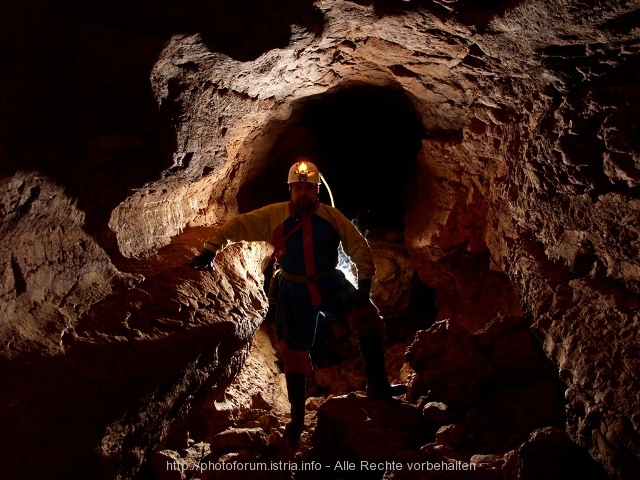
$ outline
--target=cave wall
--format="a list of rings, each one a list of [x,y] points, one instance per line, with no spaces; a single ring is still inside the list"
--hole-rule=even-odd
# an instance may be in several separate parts
[[[289,49],[273,50],[251,62],[236,62],[206,52],[198,37],[174,37],[154,70],[154,86],[160,102],[177,102],[195,118],[178,128],[178,138],[193,139],[192,128],[217,117],[220,126],[206,147],[193,155],[189,168],[221,172],[233,184],[237,177],[228,177],[224,168],[250,169],[254,162],[271,162],[261,154],[279,132],[274,117],[284,130],[292,103],[304,96],[318,96],[359,83],[401,89],[411,100],[427,131],[418,159],[417,199],[410,206],[405,221],[406,241],[422,281],[438,290],[439,318],[453,318],[473,332],[498,315],[528,315],[569,389],[568,430],[612,472],[637,466],[637,360],[637,229],[637,146],[633,141],[635,125],[629,114],[638,104],[634,88],[638,42],[623,12],[610,5],[588,15],[568,2],[542,8],[534,4],[515,6],[491,23],[485,36],[460,23],[450,23],[415,12],[379,17],[374,10],[347,2],[319,2],[326,19],[321,38],[294,34]],[[226,167],[219,167],[200,155],[217,142],[226,134]],[[183,210],[184,224],[199,224],[206,216],[192,208]],[[221,104],[228,116],[220,116]]]
[[[543,63],[556,69],[556,81],[546,92],[552,99],[525,154],[527,163],[511,170],[512,182],[519,189],[510,191],[509,204],[512,220],[506,229],[499,228],[500,241],[506,247],[498,260],[533,313],[533,327],[544,340],[545,352],[558,363],[560,377],[568,385],[567,398],[568,431],[577,442],[589,448],[593,456],[610,471],[624,471],[623,477],[637,475],[638,429],[638,350],[638,290],[637,237],[638,228],[637,177],[638,146],[633,132],[637,125],[629,119],[629,110],[638,107],[638,97],[632,84],[638,76],[637,62],[631,60],[638,52],[637,42],[618,41],[607,46],[592,42],[577,51],[565,49],[543,49]],[[608,67],[601,67],[606,56]],[[609,23],[604,30],[616,27]]]
[[[287,105],[302,96],[317,95],[352,82],[399,87],[411,97],[428,133],[418,160],[421,178],[416,189],[420,200],[411,205],[405,221],[407,239],[423,282],[437,289],[441,318],[453,317],[473,331],[499,314],[521,315],[514,289],[528,311],[550,357],[556,361],[570,392],[569,431],[613,472],[617,462],[627,465],[637,444],[637,381],[633,377],[637,334],[634,330],[635,284],[638,271],[634,248],[618,256],[609,251],[612,225],[621,230],[616,237],[633,241],[637,234],[633,203],[638,149],[625,139],[633,136],[633,122],[627,121],[630,105],[613,115],[615,99],[624,98],[637,106],[631,86],[637,75],[629,65],[637,52],[637,39],[613,39],[610,46],[594,42],[590,35],[620,34],[603,10],[600,29],[576,11],[561,28],[552,24],[572,6],[559,4],[556,11],[540,11],[534,6],[513,8],[492,26],[500,38],[476,38],[465,27],[444,25],[415,13],[379,18],[368,8],[328,3],[322,40],[305,38],[289,50],[270,52],[252,62],[232,67],[227,59],[205,59],[196,38],[175,38],[165,52],[173,68],[186,63],[176,95],[190,94],[191,111],[217,105],[207,88],[193,89],[211,80],[216,91],[247,95],[251,99],[235,112],[239,118],[247,114],[245,108],[270,109],[268,117],[252,111],[251,119],[239,119],[231,133],[250,143],[243,147],[233,136],[227,143],[228,162],[241,165],[264,150],[260,139],[274,137],[278,132],[263,129],[260,121],[273,116],[286,119]],[[172,89],[165,87],[177,73],[167,74],[164,59],[156,66],[156,78],[165,75],[157,90],[168,101]],[[525,22],[538,21],[548,38],[525,30]],[[612,359],[603,345],[619,345],[620,354]],[[621,372],[620,389],[611,385],[613,372]],[[428,28],[435,32],[426,47],[421,37]],[[572,45],[554,46],[561,37],[572,38]],[[631,129],[621,134],[616,117]],[[182,128],[185,136],[195,123],[190,122]],[[515,23],[525,32],[511,35]],[[232,111],[235,101],[223,102]]]
[[[83,406],[97,402],[94,426],[85,430],[84,458],[100,445],[112,469],[127,456],[125,444],[150,449],[168,426],[135,418],[134,409],[151,413],[163,401],[173,416],[189,403],[190,382],[224,382],[240,367],[248,340],[259,323],[265,299],[245,298],[237,321],[249,323],[230,342],[221,368],[218,356],[202,360],[184,354],[195,337],[226,335],[227,327],[217,327],[217,302],[197,303],[207,289],[220,289],[217,282],[203,284],[177,267],[201,245],[202,234],[175,243],[185,229],[212,225],[238,212],[240,189],[275,164],[267,155],[294,123],[299,102],[367,84],[403,93],[425,128],[405,219],[405,243],[420,279],[438,291],[439,318],[450,318],[472,333],[498,316],[526,316],[567,386],[567,431],[615,478],[636,478],[640,466],[638,383],[638,198],[637,89],[639,48],[637,2],[596,2],[588,9],[579,2],[500,2],[483,7],[470,2],[355,2],[322,0],[264,20],[279,27],[261,44],[238,45],[223,26],[226,9],[217,9],[213,28],[193,14],[173,17],[167,6],[132,13],[118,3],[110,10],[94,2],[95,16],[72,2],[41,2],[40,10],[12,4],[5,54],[15,59],[28,52],[17,75],[0,71],[16,95],[1,99],[18,120],[2,136],[3,227],[0,248],[3,265],[2,292],[3,394],[3,414],[18,431],[49,388],[61,392],[69,385],[59,380],[79,362],[94,358],[78,375],[71,392],[84,392]],[[149,365],[164,351],[167,338],[175,345],[176,371],[153,367],[136,374],[149,380],[110,412],[98,385],[90,395],[84,391],[87,377],[125,341],[134,346],[130,359],[140,356]],[[57,408],[43,427],[32,421],[13,445],[5,432],[2,451],[16,459],[9,467],[16,469],[76,426],[72,409]],[[73,44],[83,76],[69,77],[75,64],[35,61],[45,39],[60,38],[48,46],[61,52]],[[20,110],[20,98],[31,98],[45,137],[32,142],[31,117]],[[229,294],[261,283],[257,271],[223,287]],[[46,72],[54,71],[48,102],[39,102],[35,87]],[[45,12],[74,30],[72,42],[39,16]],[[35,366],[54,358],[47,382],[35,374]],[[126,459],[123,476],[132,474],[144,451]],[[117,367],[105,382],[117,393]],[[33,374],[30,390],[21,391],[21,378]],[[170,394],[153,393],[153,383],[166,384]],[[107,62],[90,57],[94,52],[111,52]],[[107,86],[97,65],[110,65]],[[59,475],[77,468],[71,457]],[[72,448],[48,454],[78,456]],[[121,53],[128,46],[137,46],[136,56]],[[67,112],[66,124],[50,112]],[[258,266],[264,252],[249,253]],[[203,6],[206,2],[191,2],[185,8]],[[234,12],[232,25],[245,17]],[[7,41],[11,35],[29,42]]]

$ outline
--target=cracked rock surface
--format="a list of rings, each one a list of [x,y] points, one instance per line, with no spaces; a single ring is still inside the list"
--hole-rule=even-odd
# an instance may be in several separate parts
[[[489,478],[525,476],[557,447],[567,452],[568,465],[597,465],[608,478],[631,479],[640,475],[639,325],[640,285],[640,205],[638,143],[640,20],[638,1],[523,1],[347,0],[286,1],[276,10],[257,0],[150,2],[135,7],[124,1],[36,1],[28,6],[9,1],[0,35],[3,91],[0,104],[9,115],[0,135],[0,300],[0,458],[0,474],[13,478],[129,478],[190,437],[198,446],[239,453],[247,443],[272,453],[286,410],[280,393],[251,384],[241,367],[255,368],[277,386],[281,380],[266,342],[262,357],[250,349],[269,308],[263,288],[270,250],[263,244],[235,244],[226,249],[215,272],[202,274],[184,267],[213,227],[238,212],[286,198],[285,172],[297,153],[315,154],[341,209],[366,227],[380,269],[373,289],[388,320],[392,373],[412,385],[404,406],[429,421],[429,438],[409,442],[397,431],[395,455],[408,461],[475,459]],[[361,390],[357,353],[346,332],[336,330],[331,361],[318,365],[308,412],[310,430],[300,458],[336,458],[319,435],[340,420],[343,406],[364,405],[368,399],[348,392]],[[186,433],[195,413],[233,391],[237,402],[206,418],[211,430]],[[518,427],[517,433],[487,428],[502,401]],[[511,406],[538,388],[552,393],[519,412]],[[385,425],[387,412],[376,412],[375,425]],[[243,413],[241,427],[228,416]],[[534,411],[529,424],[519,414]]]

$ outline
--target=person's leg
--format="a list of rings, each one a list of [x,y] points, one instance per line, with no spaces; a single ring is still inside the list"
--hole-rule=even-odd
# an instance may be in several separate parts
[[[282,341],[279,344],[280,353],[284,363],[284,370],[287,388],[287,394],[290,405],[290,421],[287,425],[286,430],[287,437],[295,444],[301,435],[304,428],[305,407],[306,395],[306,376],[311,373],[311,363],[309,350],[294,350],[289,347],[286,342]]]
[[[312,366],[310,352],[315,337],[317,310],[313,308],[309,302],[305,302],[306,286],[282,280],[278,293],[278,300],[276,314],[276,331],[279,341],[279,349],[284,365],[284,370],[287,387],[287,394],[290,404],[291,419],[286,428],[286,435],[295,446],[304,429],[305,404],[306,396],[306,376],[311,373]]]
[[[384,355],[384,339],[386,335],[385,326],[383,320],[374,304],[370,302],[367,306],[352,309],[349,314],[349,325],[356,333],[359,343],[361,353],[364,363],[365,375],[367,379],[367,396],[381,398],[389,398],[402,395],[408,390],[405,384],[390,384],[387,377]]]
[[[392,385],[388,382],[384,356],[384,342],[386,335],[386,329],[383,320],[374,304],[370,301],[364,306],[357,308],[353,308],[353,297],[357,290],[355,286],[344,277],[343,273],[337,271],[327,284],[323,292],[323,297],[326,302],[325,308],[339,319],[346,319],[349,327],[357,336],[361,354],[364,364],[365,375],[367,379],[367,396],[388,398],[406,393],[407,389],[405,384]]]

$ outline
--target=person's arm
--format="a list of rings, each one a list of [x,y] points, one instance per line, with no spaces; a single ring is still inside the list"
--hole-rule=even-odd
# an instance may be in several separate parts
[[[340,233],[342,241],[343,249],[356,266],[358,273],[358,289],[353,295],[351,299],[351,305],[355,308],[361,308],[370,304],[372,280],[375,273],[375,266],[369,244],[356,227],[345,217],[341,214],[343,221],[342,227],[344,231]]]
[[[240,214],[224,223],[214,231],[204,244],[204,249],[195,257],[188,262],[189,266],[197,270],[209,269],[215,258],[216,254],[229,243],[241,241],[262,241],[271,242],[273,228],[285,219],[288,211],[286,202],[267,206],[244,214]]]
[[[224,223],[219,228],[215,229],[205,243],[204,248],[211,251],[216,254],[228,244],[240,241],[271,241],[271,232],[269,218],[270,205],[247,213],[237,215]]]
[[[324,208],[318,213],[332,222],[340,237],[344,251],[350,258],[356,266],[358,273],[358,290],[352,299],[353,306],[362,306],[369,303],[372,279],[375,274],[375,266],[369,244],[355,226],[338,210],[329,206],[323,205]]]

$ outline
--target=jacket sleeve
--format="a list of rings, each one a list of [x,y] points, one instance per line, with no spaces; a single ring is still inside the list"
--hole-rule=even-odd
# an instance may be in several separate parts
[[[278,203],[266,206],[248,213],[240,214],[225,222],[213,232],[204,244],[204,248],[217,253],[229,243],[241,241],[262,241],[271,242],[273,229],[280,223],[282,223],[288,214],[287,204]]]
[[[340,237],[344,251],[350,258],[356,266],[358,273],[358,280],[371,280],[375,274],[375,266],[370,248],[368,242],[351,222],[338,210],[323,204],[323,210],[320,214],[330,220],[336,229]]]

